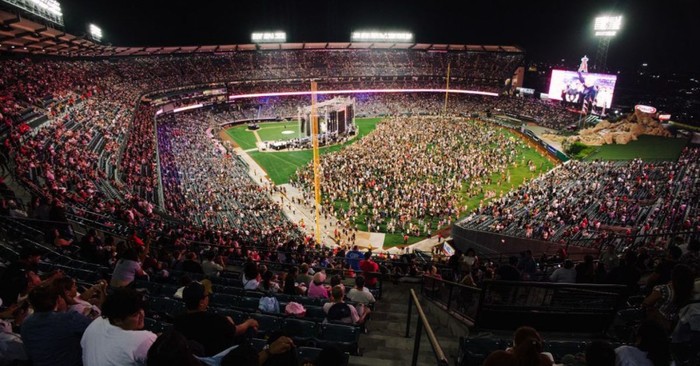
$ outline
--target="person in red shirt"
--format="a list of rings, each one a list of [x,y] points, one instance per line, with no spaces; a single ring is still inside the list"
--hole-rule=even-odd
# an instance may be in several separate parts
[[[371,274],[379,271],[379,265],[371,259],[371,255],[372,255],[371,251],[367,251],[364,255],[364,260],[361,260],[359,265],[361,270],[362,270],[363,274],[366,279],[366,286],[370,287],[374,287],[377,283],[377,279],[376,275]]]

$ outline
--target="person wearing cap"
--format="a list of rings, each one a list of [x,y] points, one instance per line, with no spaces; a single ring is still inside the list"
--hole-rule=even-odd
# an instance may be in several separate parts
[[[237,326],[230,317],[207,312],[211,291],[199,282],[192,282],[184,288],[182,296],[186,306],[187,312],[177,317],[174,322],[174,328],[189,340],[196,341],[204,347],[204,356],[213,356],[233,345],[236,336],[242,335],[250,329],[257,331],[258,325],[257,320],[249,319]]]
[[[80,341],[83,351],[82,356],[83,366],[125,366],[129,365],[140,366],[146,364],[148,350],[158,337],[150,331],[143,330],[145,317],[143,296],[135,290],[130,288],[116,288],[114,292],[107,296],[102,308],[102,317],[98,317],[87,328]]]

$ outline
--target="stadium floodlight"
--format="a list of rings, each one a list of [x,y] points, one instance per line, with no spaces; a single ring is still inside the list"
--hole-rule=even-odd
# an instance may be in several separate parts
[[[273,32],[255,32],[251,34],[251,39],[253,43],[282,43],[286,42],[286,33],[281,31],[275,31]]]
[[[99,42],[102,38],[103,36],[101,28],[100,28],[94,24],[89,24],[89,32],[91,37],[95,40]]]
[[[595,18],[594,28],[595,36],[604,37],[614,37],[621,28],[622,22],[622,16],[618,15],[619,16],[600,16]]]
[[[57,0],[1,0],[4,2],[42,18],[63,26],[63,16],[60,4]]]
[[[351,35],[351,40],[355,42],[365,42],[369,41],[382,42],[411,42],[413,39],[413,34],[409,32],[390,32],[370,30],[353,31]]]
[[[622,15],[603,15],[595,18],[594,27],[595,36],[599,39],[596,56],[594,68],[597,71],[602,72],[606,71],[607,54],[611,39],[615,36],[622,26]]]

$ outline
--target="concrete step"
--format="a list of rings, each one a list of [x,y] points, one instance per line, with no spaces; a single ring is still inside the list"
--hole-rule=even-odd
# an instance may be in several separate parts
[[[369,366],[386,365],[410,365],[412,358],[415,339],[416,324],[418,317],[414,307],[412,311],[410,338],[405,338],[409,293],[409,289],[417,290],[418,285],[402,284],[395,285],[389,282],[385,282],[382,299],[378,301],[367,326],[368,334],[361,335],[359,344],[363,357],[354,356],[350,357],[350,365],[365,365]],[[440,344],[451,363],[456,359],[459,343],[457,338],[451,335],[448,328],[436,323],[431,324]],[[429,341],[424,332],[421,339],[418,361],[418,365],[435,365],[436,361]]]

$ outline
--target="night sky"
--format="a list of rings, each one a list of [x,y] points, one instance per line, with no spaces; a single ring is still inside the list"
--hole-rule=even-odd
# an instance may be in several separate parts
[[[102,28],[105,42],[117,46],[169,46],[250,43],[250,32],[260,30],[282,30],[287,32],[287,42],[348,41],[352,30],[368,28],[407,30],[414,33],[416,42],[427,43],[494,44],[520,45],[526,49],[529,60],[555,62],[565,59],[568,66],[575,67],[582,55],[595,56],[597,41],[592,35],[594,17],[607,11],[624,15],[623,29],[611,43],[608,59],[610,69],[632,69],[645,62],[652,68],[661,71],[690,71],[698,65],[695,48],[700,42],[700,24],[697,20],[700,9],[699,0],[665,0],[575,1],[571,0],[529,1],[473,0],[445,1],[325,1],[249,1],[229,0],[225,1],[99,0],[59,0],[62,5],[67,30],[74,34],[85,34],[88,23],[93,22]]]

